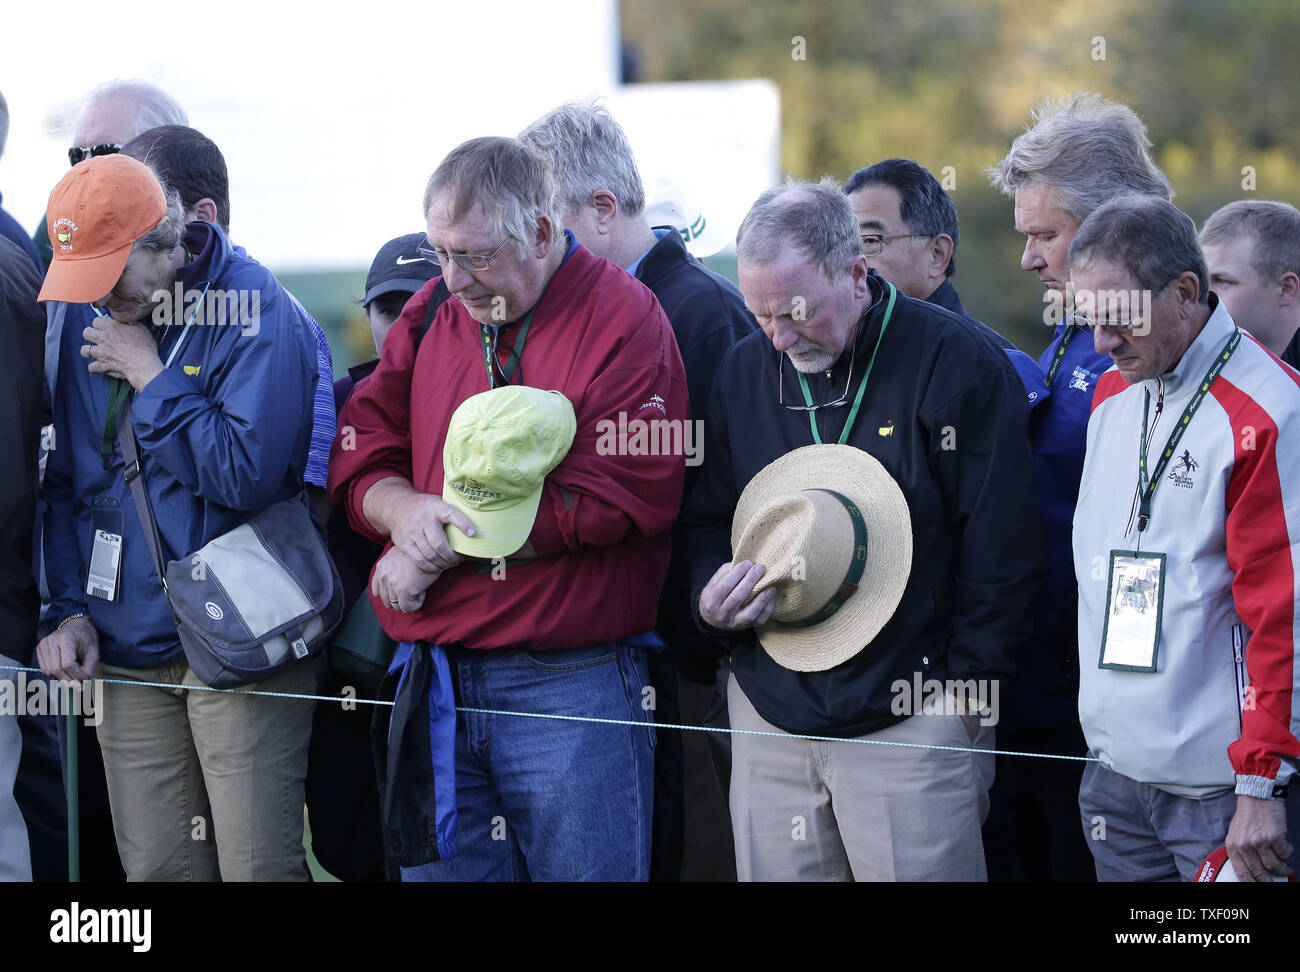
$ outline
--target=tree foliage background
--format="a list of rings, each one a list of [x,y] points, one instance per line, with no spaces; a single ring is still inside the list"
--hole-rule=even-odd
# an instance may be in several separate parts
[[[901,3],[854,0],[621,0],[622,35],[641,82],[769,77],[781,87],[783,168],[795,177],[816,179],[827,173],[843,180],[858,168],[891,156],[912,157],[937,175],[952,165],[952,194],[962,220],[957,285],[970,311],[1036,355],[1048,341],[1038,280],[1018,268],[1024,238],[1014,232],[1011,202],[990,187],[983,170],[1000,160],[1038,102],[1094,90],[1130,105],[1147,124],[1156,159],[1175,187],[1175,202],[1199,224],[1220,205],[1249,196],[1300,203],[1300,61],[1296,55],[1300,6],[1295,0],[1150,0],[1139,7],[1120,0],[913,0]],[[802,38],[804,59],[796,59],[796,38]]]

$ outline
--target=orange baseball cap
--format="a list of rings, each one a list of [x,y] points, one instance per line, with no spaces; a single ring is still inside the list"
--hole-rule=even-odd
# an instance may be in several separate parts
[[[133,243],[154,228],[166,214],[166,201],[162,187],[151,170],[140,161],[118,154],[90,158],[74,166],[52,190],[47,209],[47,230],[54,256],[37,299],[89,304],[111,292],[124,271]]]

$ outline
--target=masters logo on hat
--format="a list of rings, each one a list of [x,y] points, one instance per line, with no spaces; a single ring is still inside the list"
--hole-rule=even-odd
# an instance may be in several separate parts
[[[447,526],[447,540],[453,549],[465,555],[488,558],[506,556],[520,549],[531,533],[541,499],[545,477],[565,458],[576,433],[576,419],[572,405],[562,393],[521,386],[503,386],[470,397],[455,410],[448,428],[443,455],[444,475],[443,500],[464,513],[473,524],[477,535],[469,538],[454,526]]]
[[[111,292],[125,269],[133,244],[156,226],[166,214],[166,201],[161,185],[148,167],[135,159],[117,154],[89,158],[73,167],[52,190],[47,209],[47,229],[54,256],[37,299],[83,304],[98,300]]]
[[[853,446],[824,444],[804,447],[785,454],[760,471],[747,485],[737,503],[732,526],[733,563],[748,560],[766,567],[750,598],[771,587],[778,592],[770,620],[756,630],[760,645],[779,665],[797,671],[823,671],[843,663],[867,647],[895,613],[911,573],[913,539],[908,505],[898,484],[873,456]]]

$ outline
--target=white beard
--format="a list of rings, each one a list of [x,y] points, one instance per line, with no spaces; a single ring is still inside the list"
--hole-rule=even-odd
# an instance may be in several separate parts
[[[811,374],[826,371],[832,367],[836,358],[825,352],[813,352],[809,355],[798,359],[786,352],[787,357],[798,371],[807,374]]]

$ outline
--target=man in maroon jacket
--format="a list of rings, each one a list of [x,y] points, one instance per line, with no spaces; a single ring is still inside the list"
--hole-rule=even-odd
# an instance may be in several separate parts
[[[445,654],[456,705],[460,707],[625,721],[624,725],[460,712],[455,723],[456,856],[428,834],[421,849],[406,843],[399,854],[404,879],[645,880],[648,872],[653,732],[644,652],[661,647],[652,632],[669,555],[668,530],[680,509],[688,402],[684,371],[671,328],[652,293],[618,267],[583,248],[560,226],[553,177],[541,160],[511,138],[480,138],[453,149],[432,176],[424,198],[431,252],[450,294],[423,328],[435,281],[412,297],[385,342],[379,367],[348,401],[331,461],[331,503],[345,505],[356,530],[387,545],[372,575],[371,598],[385,630],[415,656]],[[561,392],[573,405],[578,427],[571,450],[544,481],[541,503],[528,540],[507,559],[474,560],[453,551],[447,533],[473,535],[473,523],[441,499],[445,437],[452,414],[469,396],[511,383]]]

